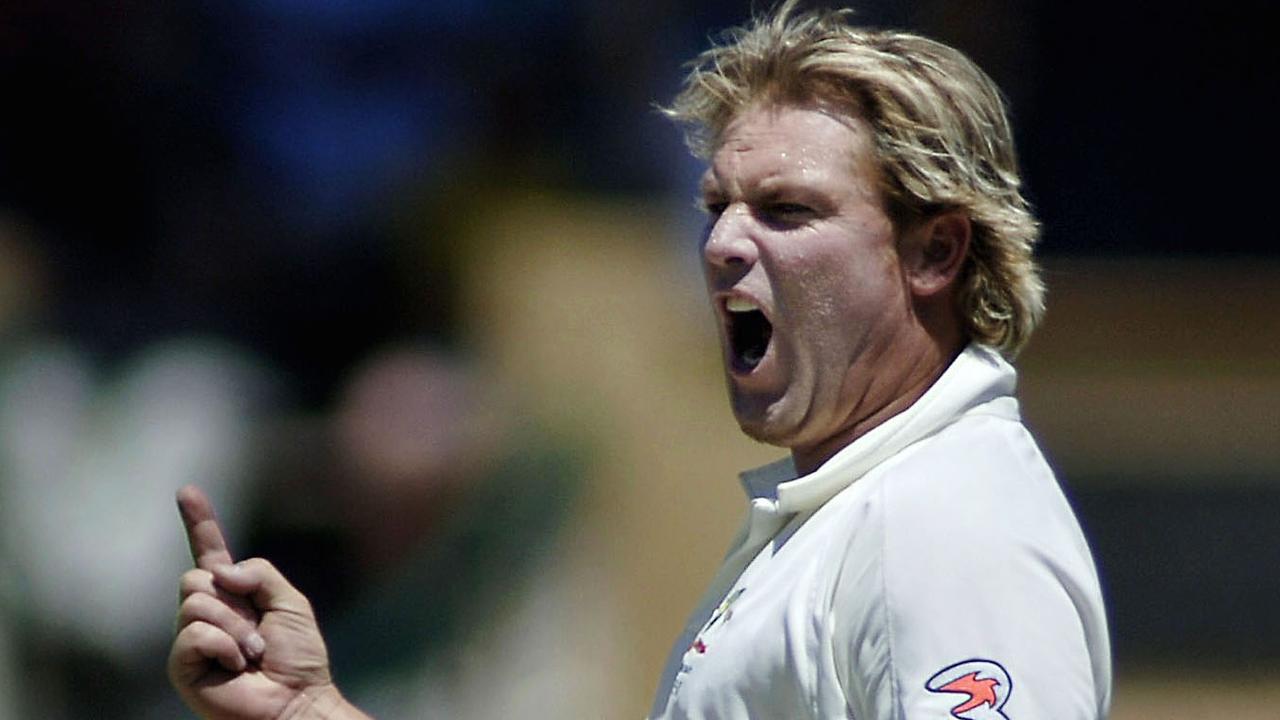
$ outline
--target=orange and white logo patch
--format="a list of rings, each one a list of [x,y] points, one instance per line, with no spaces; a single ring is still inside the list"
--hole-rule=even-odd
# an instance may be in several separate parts
[[[1009,720],[1002,710],[1012,690],[1012,682],[1006,670],[998,662],[982,659],[971,659],[951,665],[934,674],[925,684],[926,689],[935,693],[955,694],[957,701],[950,711],[951,716],[963,720]]]

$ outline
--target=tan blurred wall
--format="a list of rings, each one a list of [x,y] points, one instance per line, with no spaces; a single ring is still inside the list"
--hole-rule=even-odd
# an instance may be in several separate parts
[[[727,409],[712,324],[695,271],[677,264],[696,261],[692,249],[683,260],[670,251],[669,219],[653,206],[541,195],[517,195],[497,199],[504,211],[471,222],[462,256],[465,319],[477,350],[511,386],[523,388],[526,403],[550,426],[588,438],[593,448],[588,499],[566,549],[567,562],[591,568],[583,582],[609,584],[580,589],[609,603],[617,627],[611,695],[617,699],[616,717],[642,717],[667,650],[733,534],[744,507],[735,473],[781,456],[781,451],[752,443],[739,435]],[[1135,260],[1052,262],[1048,268],[1051,313],[1020,364],[1025,411],[1055,460],[1077,472],[1117,467],[1146,473],[1220,467],[1223,447],[1240,469],[1280,468],[1276,436],[1280,373],[1275,360],[1280,328],[1269,315],[1280,299],[1277,266],[1243,262],[1222,264]],[[1228,678],[1188,680],[1180,670],[1128,673],[1120,668],[1114,718],[1273,717],[1278,685],[1268,680]],[[1225,716],[1207,707],[1232,708]]]
[[[1213,477],[1280,477],[1280,314],[1280,262],[1251,259],[1181,259],[1135,258],[1106,260],[1060,259],[1047,262],[1048,315],[1020,361],[1020,395],[1027,419],[1063,472],[1075,477],[1113,475],[1162,482],[1184,481],[1201,482]]]
[[[622,634],[616,652],[620,717],[643,716],[666,652],[730,541],[743,504],[734,473],[781,455],[742,438],[727,411],[709,312],[704,310],[696,274],[675,266],[664,230],[670,223],[653,207],[528,196],[503,202],[504,212],[475,225],[466,246],[466,325],[473,329],[481,356],[489,358],[508,385],[525,388],[524,402],[555,428],[589,438],[593,451],[585,516],[576,536],[576,551],[604,565]]]

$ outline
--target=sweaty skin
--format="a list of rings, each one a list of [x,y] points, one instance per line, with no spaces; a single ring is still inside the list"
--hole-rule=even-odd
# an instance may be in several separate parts
[[[703,248],[704,272],[712,304],[721,319],[720,335],[732,408],[743,431],[757,440],[790,448],[799,471],[811,471],[852,440],[915,402],[961,349],[960,337],[937,339],[922,324],[916,312],[924,298],[901,260],[898,232],[882,206],[867,131],[860,121],[816,109],[769,105],[746,110],[725,129],[701,185],[710,223]],[[734,362],[728,309],[745,301],[758,306],[772,324],[772,336],[762,360],[749,370]],[[936,228],[927,223],[901,237],[901,247],[916,247],[927,238],[913,236]]]

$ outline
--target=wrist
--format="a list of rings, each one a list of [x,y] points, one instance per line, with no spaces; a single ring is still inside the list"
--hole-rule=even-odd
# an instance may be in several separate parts
[[[306,688],[293,699],[279,716],[279,720],[371,720],[371,718],[346,700],[332,683],[324,686]]]

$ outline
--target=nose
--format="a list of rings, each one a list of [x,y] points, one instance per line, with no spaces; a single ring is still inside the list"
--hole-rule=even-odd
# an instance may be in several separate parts
[[[710,268],[738,270],[744,272],[756,263],[757,257],[757,248],[750,231],[750,215],[745,208],[739,205],[731,205],[722,212],[709,227],[703,249],[704,260]]]

